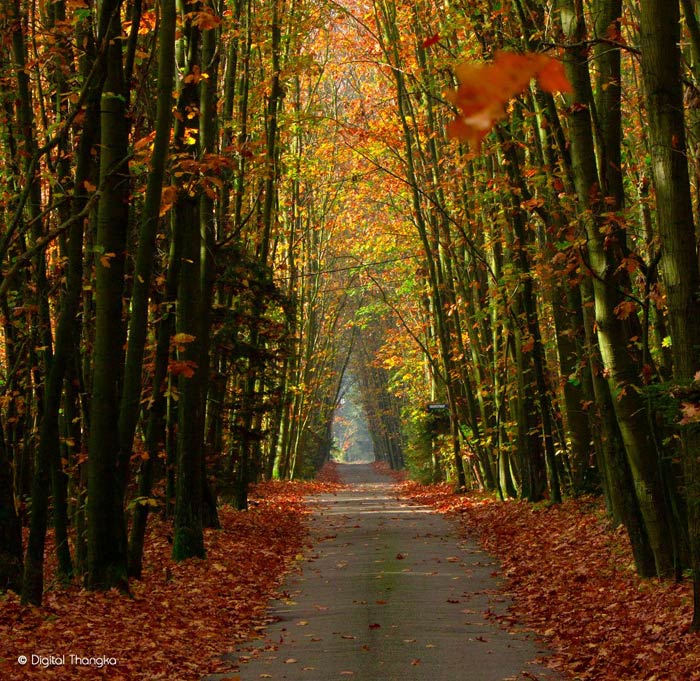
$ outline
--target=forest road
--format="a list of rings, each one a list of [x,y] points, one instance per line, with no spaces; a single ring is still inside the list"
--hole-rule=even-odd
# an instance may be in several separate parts
[[[203,681],[239,678],[243,681],[275,680],[314,681],[498,681],[522,679],[554,681],[563,678],[534,661],[546,654],[532,638],[503,630],[486,612],[505,613],[508,601],[498,590],[497,562],[471,542],[462,540],[453,524],[430,509],[395,499],[390,480],[373,469],[371,464],[339,464],[341,479],[350,486],[337,494],[320,495],[311,499],[314,509],[311,526],[313,546],[299,574],[289,575],[285,586],[286,600],[273,602],[270,615],[277,620],[265,631],[265,639],[240,650],[231,658],[240,664],[238,672],[209,675]]]

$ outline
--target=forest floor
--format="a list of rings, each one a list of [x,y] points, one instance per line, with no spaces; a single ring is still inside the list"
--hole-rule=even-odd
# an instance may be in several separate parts
[[[170,525],[154,516],[150,521],[145,551],[143,580],[131,582],[132,598],[116,592],[88,592],[76,584],[63,586],[56,582],[52,541],[47,545],[46,590],[42,607],[22,606],[14,593],[0,595],[0,679],[109,679],[113,681],[198,679],[204,673],[223,669],[222,653],[255,636],[265,627],[267,603],[277,593],[284,576],[300,558],[307,542],[307,509],[303,501],[304,496],[337,490],[331,468],[323,480],[310,483],[265,483],[254,488],[250,511],[241,513],[225,506],[220,509],[221,530],[205,530],[207,560],[190,560],[177,564],[171,561]]]
[[[422,486],[411,482],[398,482],[401,496],[432,507],[457,520],[465,534],[477,539],[482,547],[500,560],[505,593],[514,601],[507,616],[495,616],[506,627],[525,626],[535,632],[554,653],[545,663],[573,679],[591,681],[695,681],[700,679],[700,635],[687,632],[692,614],[692,588],[690,584],[643,580],[636,576],[630,547],[624,531],[610,527],[600,500],[592,498],[569,500],[560,505],[532,504],[519,501],[502,502],[484,495],[455,495],[449,485]]]

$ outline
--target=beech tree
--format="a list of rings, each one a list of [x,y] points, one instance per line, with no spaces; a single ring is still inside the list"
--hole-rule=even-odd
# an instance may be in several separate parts
[[[90,415],[90,434],[88,448],[88,499],[87,503],[88,561],[87,583],[92,588],[127,588],[126,547],[126,527],[121,492],[127,473],[120,465],[118,428],[124,333],[122,318],[127,231],[129,224],[128,198],[129,178],[127,159],[129,153],[128,126],[121,33],[120,2],[102,4],[98,20],[98,42],[104,45],[104,58],[99,62],[104,73],[100,104],[100,197],[98,201],[95,242],[95,297],[95,330]]]

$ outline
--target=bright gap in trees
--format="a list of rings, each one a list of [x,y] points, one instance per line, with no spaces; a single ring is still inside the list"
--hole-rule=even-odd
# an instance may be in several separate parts
[[[335,411],[332,428],[333,444],[332,456],[335,461],[346,463],[368,463],[374,461],[374,449],[365,412],[362,404],[356,379],[350,374],[346,373],[342,380],[339,403]]]

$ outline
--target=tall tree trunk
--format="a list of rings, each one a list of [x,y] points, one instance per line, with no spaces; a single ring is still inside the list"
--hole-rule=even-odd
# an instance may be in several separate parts
[[[405,148],[407,180],[410,187],[414,218],[419,234],[429,275],[437,333],[445,380],[445,385],[450,409],[452,458],[456,477],[456,489],[463,490],[467,488],[467,483],[461,449],[461,436],[459,424],[459,393],[450,360],[451,347],[444,294],[445,287],[440,269],[438,236],[433,224],[428,224],[422,205],[422,196],[414,160],[416,143],[408,118],[410,114],[410,97],[406,84],[399,51],[400,42],[396,22],[396,7],[392,1],[378,0],[375,4],[375,13],[382,30],[381,47],[390,65],[395,82],[400,122]]]
[[[123,363],[124,332],[122,298],[124,291],[124,266],[128,220],[129,174],[127,165],[128,147],[128,127],[125,107],[120,12],[120,0],[106,0],[101,7],[98,36],[106,45],[106,77],[101,99],[100,184],[102,193],[99,201],[95,245],[96,258],[94,367],[92,384],[88,472],[88,566],[87,585],[92,589],[128,588],[126,557],[126,530],[123,499],[118,467],[119,445],[118,422]]]
[[[512,186],[519,190],[519,197],[510,192],[511,210],[511,222],[515,239],[513,246],[514,255],[522,276],[522,291],[520,295],[522,306],[521,313],[524,317],[524,327],[532,349],[528,353],[534,375],[532,386],[526,386],[527,390],[535,389],[538,403],[551,501],[555,503],[561,503],[561,493],[558,469],[556,461],[554,447],[551,403],[545,373],[546,366],[544,352],[527,248],[528,240],[524,222],[525,218],[519,202],[530,198],[527,188],[521,181],[520,165],[517,153],[511,140],[506,139],[503,131],[499,131],[500,140]]]
[[[193,557],[204,557],[202,464],[203,450],[203,421],[201,393],[205,381],[200,366],[201,328],[202,321],[201,260],[202,238],[200,232],[199,188],[196,174],[188,170],[191,156],[199,157],[199,143],[187,144],[186,136],[199,136],[199,115],[191,116],[200,109],[199,88],[194,74],[201,68],[201,32],[191,19],[186,21],[181,46],[181,67],[187,72],[178,103],[178,122],[176,126],[177,160],[186,163],[178,172],[183,172],[181,180],[183,184],[173,211],[174,239],[181,239],[182,253],[178,286],[176,337],[180,339],[177,343],[177,359],[181,367],[177,380],[178,397],[177,414],[175,502],[173,549],[173,559],[178,561]]]
[[[566,70],[573,87],[575,103],[570,118],[572,167],[580,208],[581,219],[588,237],[588,265],[591,271],[594,292],[597,335],[617,421],[634,480],[637,495],[659,576],[673,575],[674,550],[663,485],[660,476],[654,435],[651,431],[645,401],[639,390],[639,376],[641,369],[626,347],[639,325],[635,311],[622,320],[618,314],[621,304],[627,302],[623,292],[628,286],[625,273],[620,271],[617,255],[624,239],[621,229],[606,235],[610,228],[603,220],[604,202],[596,162],[592,123],[594,106],[585,51],[585,25],[581,0],[559,0],[558,4],[562,29],[568,42],[565,58]]]
[[[201,237],[200,252],[200,306],[199,357],[198,364],[202,382],[201,393],[200,419],[202,451],[201,462],[202,472],[201,476],[202,484],[203,522],[206,527],[216,528],[220,527],[216,505],[216,499],[208,479],[205,440],[205,430],[209,388],[211,384],[210,367],[211,343],[211,310],[214,298],[214,288],[216,277],[216,268],[217,218],[215,208],[215,199],[210,188],[200,194],[200,229]],[[216,142],[218,129],[217,122],[217,99],[219,56],[217,46],[221,36],[216,28],[203,31],[202,46],[202,62],[206,77],[200,81],[200,154],[207,172],[207,156],[217,153]]]
[[[149,507],[147,500],[151,493],[155,472],[156,462],[165,453],[167,458],[168,424],[166,418],[168,399],[165,394],[168,377],[171,339],[175,332],[175,311],[180,268],[182,263],[182,240],[178,237],[171,240],[164,296],[160,303],[160,318],[155,331],[156,341],[151,398],[146,409],[145,446],[148,457],[142,464],[139,474],[138,496],[142,503],[138,503],[134,509],[129,539],[128,560],[129,575],[137,578],[141,578],[143,551]],[[166,493],[164,515],[170,515],[170,504],[173,497],[170,493],[172,473],[169,460],[165,463]]]
[[[143,358],[148,328],[148,308],[157,234],[160,218],[162,189],[169,152],[172,118],[172,97],[175,69],[175,35],[176,21],[175,0],[161,0],[161,14],[158,37],[159,54],[157,88],[157,107],[155,123],[155,134],[144,203],[140,215],[140,224],[132,291],[124,373],[124,382],[119,413],[119,441],[120,455],[119,464],[121,493],[125,494],[134,436],[141,404]]]
[[[30,83],[25,42],[25,33],[27,18],[19,2],[12,0],[4,4],[5,13],[11,21],[12,52],[17,91],[17,109],[16,113],[21,143],[25,189],[27,193],[27,216],[31,226],[29,230],[35,242],[43,236],[40,177],[35,162],[38,157],[38,146],[36,136],[37,125],[34,116],[34,100]],[[43,572],[45,539],[47,527],[50,483],[51,450],[38,448],[34,453],[34,463],[31,487],[32,502],[22,590],[22,601],[26,603],[41,604],[43,589]],[[31,286],[35,299],[32,306],[38,311],[30,327],[31,354],[38,353],[41,359],[32,363],[33,380],[35,384],[37,416],[42,419],[45,406],[43,381],[52,363],[52,341],[49,308],[48,284],[46,274],[45,249],[40,249],[32,260]]]
[[[700,274],[687,163],[680,52],[680,16],[678,0],[641,0],[641,33],[642,67],[649,120],[649,134],[653,174],[657,200],[658,228],[662,243],[662,270],[667,299],[672,343],[674,379],[681,384],[692,381],[700,370]],[[694,612],[691,629],[700,632],[700,460],[700,423],[681,429],[681,446],[683,455],[690,549],[694,584]]]
[[[125,380],[120,413],[120,437],[121,465],[125,471],[133,445],[133,440],[141,399],[141,378],[147,329],[149,291],[153,266],[153,254],[160,213],[162,189],[169,146],[172,121],[172,94],[175,65],[175,41],[176,15],[175,0],[161,0],[161,17],[159,31],[158,93],[154,143],[146,194],[141,216],[141,233],[137,253],[125,369]],[[137,578],[141,578],[143,547],[149,506],[146,501],[151,493],[155,466],[164,434],[162,382],[165,378],[170,334],[165,319],[161,319],[157,332],[157,348],[150,405],[147,411],[146,444],[147,459],[142,462],[139,474],[138,493],[139,502],[134,509],[128,549],[128,574]],[[173,295],[175,287],[171,284]]]
[[[201,245],[198,204],[196,199],[181,194],[176,211],[179,229],[182,235],[182,260],[178,290],[177,321],[177,334],[185,341],[178,349],[178,361],[183,363],[183,369],[178,378],[178,414],[175,515],[174,520],[173,559],[180,560],[195,557],[204,557],[205,553],[203,533],[202,499],[203,489],[201,457],[203,456],[201,394],[203,379],[200,366],[199,337],[201,320],[200,309],[201,301],[200,268]]]

